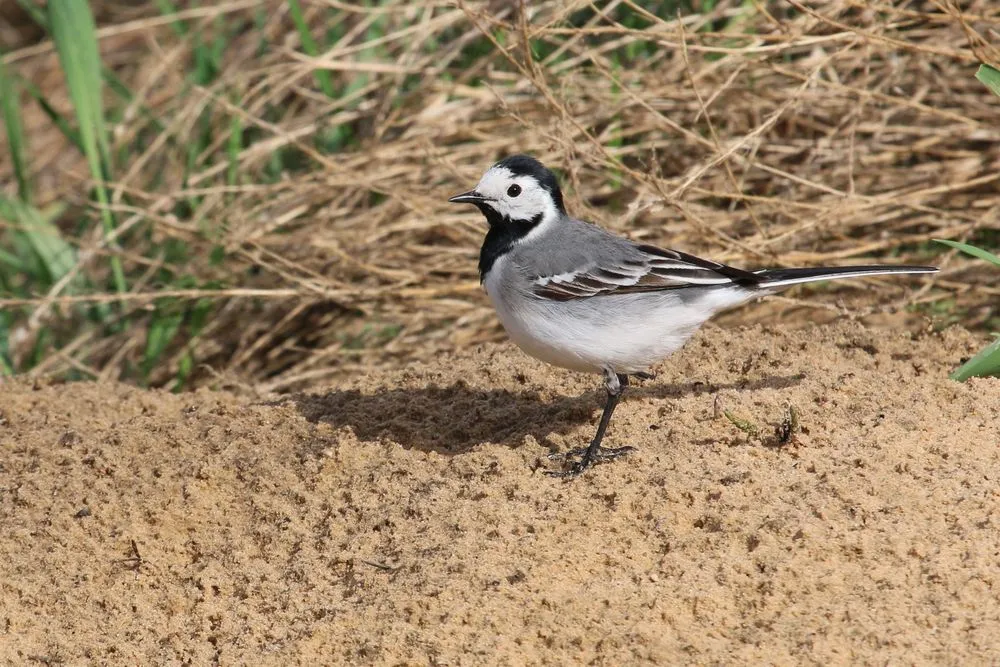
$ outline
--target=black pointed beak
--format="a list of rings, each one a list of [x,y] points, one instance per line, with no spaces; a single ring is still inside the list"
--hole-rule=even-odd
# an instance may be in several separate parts
[[[488,198],[484,197],[474,190],[470,191],[453,196],[448,201],[452,203],[469,204],[479,204],[488,201]]]

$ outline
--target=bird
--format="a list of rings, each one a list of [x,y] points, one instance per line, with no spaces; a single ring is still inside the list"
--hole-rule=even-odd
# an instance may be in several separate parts
[[[678,251],[634,241],[568,214],[556,175],[533,156],[518,154],[505,157],[488,168],[474,189],[448,198],[450,203],[474,205],[485,218],[488,226],[478,259],[479,278],[509,338],[527,354],[549,364],[569,370],[602,375],[606,398],[596,433],[588,445],[550,456],[564,461],[562,468],[545,474],[570,480],[596,464],[612,461],[635,450],[632,446],[606,447],[602,445],[611,417],[632,377],[652,379],[650,368],[677,351],[713,314],[795,285],[817,281],[889,274],[924,274],[938,271],[934,266],[879,265],[745,270]]]

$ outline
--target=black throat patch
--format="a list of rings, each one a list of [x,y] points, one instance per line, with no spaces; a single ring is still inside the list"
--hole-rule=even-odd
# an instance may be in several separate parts
[[[483,201],[476,205],[486,218],[489,224],[489,229],[481,249],[479,264],[480,277],[482,282],[497,260],[509,252],[518,241],[523,238],[542,221],[543,215],[541,212],[529,220],[512,220],[503,216]],[[506,158],[495,164],[493,168],[505,168],[516,176],[530,176],[543,188],[547,190],[559,215],[566,215],[561,191],[555,174],[537,160],[527,155],[517,154]]]
[[[486,203],[476,205],[486,218],[489,224],[489,229],[482,245],[478,264],[481,282],[483,282],[497,260],[506,254],[512,249],[516,242],[523,238],[542,221],[543,215],[539,214],[529,220],[512,220],[502,216]]]

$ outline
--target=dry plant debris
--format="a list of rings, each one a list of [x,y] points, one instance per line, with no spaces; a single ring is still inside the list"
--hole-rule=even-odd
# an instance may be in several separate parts
[[[881,281],[809,293],[810,306],[795,298],[778,299],[766,313],[790,322],[814,318],[825,309],[862,316],[905,308],[934,307],[977,327],[996,315],[997,289],[984,268],[928,245],[931,236],[967,240],[996,231],[1000,192],[1000,136],[995,101],[972,76],[979,60],[999,60],[991,42],[1000,26],[1000,6],[991,2],[771,2],[721,1],[700,14],[662,3],[629,1],[512,3],[386,0],[369,6],[328,0],[301,3],[301,19],[318,44],[312,57],[286,1],[235,1],[206,5],[180,3],[175,14],[161,15],[159,3],[93,2],[103,62],[132,92],[128,104],[106,92],[116,166],[110,189],[120,232],[111,246],[101,234],[85,162],[37,106],[23,102],[37,204],[66,207],[56,222],[78,253],[74,273],[87,277],[87,290],[65,282],[39,293],[3,297],[13,365],[21,367],[43,346],[31,373],[134,380],[144,364],[152,323],[169,315],[182,323],[142,379],[153,385],[223,383],[265,393],[303,388],[335,377],[503,337],[476,280],[475,257],[483,232],[478,217],[447,205],[447,196],[470,186],[489,163],[511,152],[530,152],[563,172],[569,211],[650,243],[674,246],[747,267],[881,260],[941,263],[943,272],[930,280]],[[7,7],[0,30],[8,44],[3,65],[44,92],[57,112],[71,113],[53,43],[17,9]],[[128,295],[110,290],[108,253],[120,255],[130,279]],[[114,326],[90,321],[87,303],[119,304]],[[14,188],[13,166],[0,157],[0,182],[8,195]]]

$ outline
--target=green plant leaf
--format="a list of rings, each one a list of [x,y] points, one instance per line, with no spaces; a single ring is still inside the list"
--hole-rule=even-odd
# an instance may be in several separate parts
[[[117,77],[113,71],[105,67],[101,67],[101,75],[112,90],[127,102],[132,103],[133,95],[124,83]],[[47,32],[51,33],[49,22],[43,7],[29,0],[18,0],[18,2],[36,24]],[[164,131],[164,127],[158,118],[151,113],[145,106],[139,106],[137,110],[160,132]],[[51,117],[53,113],[47,103],[39,99],[43,106],[43,110]],[[37,98],[42,98],[37,89],[31,92]],[[73,142],[79,145],[79,141]]]
[[[4,375],[11,376],[15,374],[15,370],[10,357],[10,329],[11,313],[8,311],[0,311],[0,371]]]
[[[239,185],[239,156],[243,146],[243,120],[240,115],[234,114],[230,121],[230,130],[227,145],[227,157],[228,161],[227,178],[227,184],[231,186]]]
[[[1000,257],[983,249],[967,244],[951,240],[941,239],[934,239],[934,241],[957,249],[972,256],[985,260],[994,264],[1000,267]]]
[[[48,20],[78,121],[80,139],[96,188],[105,236],[110,236],[116,226],[110,210],[106,182],[111,172],[109,140],[103,112],[101,66],[95,26],[89,3],[72,0],[50,0],[48,4]],[[127,286],[120,257],[112,255],[111,264],[115,287],[120,292],[127,292]],[[117,244],[108,244],[113,248]]]
[[[161,14],[165,16],[175,16],[178,12],[177,6],[170,0],[156,0],[156,4]],[[176,19],[171,24],[171,26],[177,36],[184,37],[187,32],[187,28],[184,22]]]
[[[1000,70],[988,64],[982,64],[977,71],[976,78],[985,85],[995,94],[1000,96]]]
[[[171,391],[177,394],[182,390],[187,379],[194,367],[194,358],[190,351],[183,354],[179,360],[177,375]]]
[[[76,249],[64,239],[59,229],[44,214],[34,207],[18,200],[5,199],[0,202],[0,212],[6,217],[12,218],[17,224],[17,234],[25,239],[47,274],[45,282],[51,284],[57,281],[73,268],[76,262]]]
[[[952,380],[963,381],[971,377],[977,377],[995,375],[1000,375],[1000,337],[950,375]],[[937,242],[957,249],[972,256],[976,257],[1000,266],[1000,257],[983,249],[963,243],[950,240],[933,239]]]
[[[142,366],[142,374],[146,379],[178,332],[183,322],[183,313],[179,308],[177,304],[167,299],[159,300],[148,330]]]
[[[52,333],[51,329],[42,327],[38,332],[31,350],[28,355],[26,361],[26,369],[32,368],[38,365],[45,357],[45,351],[50,345],[50,340],[52,337]]]
[[[0,264],[6,265],[9,273],[19,273],[25,271],[26,267],[19,257],[14,254],[8,252],[2,248],[0,248]]]
[[[0,108],[7,134],[9,150],[14,171],[17,182],[20,199],[25,202],[31,202],[30,183],[27,162],[25,158],[26,143],[21,120],[20,99],[19,91],[15,80],[9,76],[0,57]]]
[[[33,97],[47,117],[80,152],[83,153],[83,145],[81,141],[79,132],[74,128],[70,124],[48,101],[37,86],[29,81],[22,80],[22,84],[27,92]]]
[[[995,341],[979,352],[975,356],[952,373],[949,378],[960,382],[972,377],[1000,376],[1000,336]]]
[[[17,0],[22,9],[31,17],[31,19],[43,27],[47,26],[44,10],[36,3],[29,0]]]
[[[319,53],[319,49],[312,35],[306,22],[298,0],[288,0],[289,13],[298,31],[303,51],[309,56],[316,57]],[[323,69],[315,69],[314,76],[321,90],[329,97],[333,98],[335,93],[330,71]]]
[[[103,110],[99,52],[94,21],[88,3],[82,3],[71,0],[52,0],[48,5],[49,23],[80,127],[81,138],[88,161],[92,161],[91,169],[96,175],[100,174],[100,168],[110,155]]]

